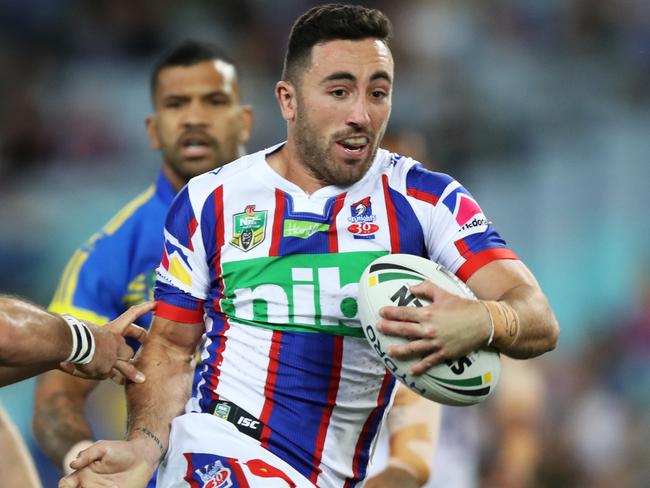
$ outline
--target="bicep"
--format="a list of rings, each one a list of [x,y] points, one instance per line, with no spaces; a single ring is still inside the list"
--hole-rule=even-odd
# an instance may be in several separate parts
[[[145,346],[153,347],[155,346],[173,350],[180,354],[192,356],[204,332],[204,326],[202,322],[198,323],[183,323],[156,316],[145,341]]]
[[[510,291],[520,286],[528,286],[532,288],[539,289],[539,285],[533,275],[523,262],[518,260],[506,259],[500,259],[489,263],[479,269],[467,280],[467,284],[474,292],[478,298],[485,300],[499,300]]]

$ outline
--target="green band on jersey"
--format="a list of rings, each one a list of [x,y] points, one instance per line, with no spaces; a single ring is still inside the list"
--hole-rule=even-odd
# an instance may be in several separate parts
[[[360,337],[364,336],[358,319],[357,300],[359,279],[367,265],[378,257],[385,255],[385,251],[324,254],[305,254],[276,257],[267,257],[223,263],[224,298],[220,301],[221,310],[234,322],[276,330],[292,330]]]

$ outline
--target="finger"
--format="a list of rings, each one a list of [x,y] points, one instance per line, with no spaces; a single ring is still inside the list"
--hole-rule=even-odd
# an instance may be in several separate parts
[[[433,338],[429,330],[424,327],[420,323],[414,322],[397,321],[382,319],[377,324],[377,329],[382,333],[386,335],[408,338]]]
[[[133,358],[135,354],[133,350],[129,345],[122,341],[122,343],[118,345],[117,358],[118,360],[122,360],[127,361]]]
[[[409,369],[409,373],[415,376],[418,376],[427,372],[431,368],[436,365],[442,363],[445,359],[442,349],[437,352],[429,355],[414,365]]]
[[[145,381],[145,375],[140,371],[130,362],[127,361],[117,360],[113,368],[118,371],[122,376],[130,381],[137,383],[141,383]]]
[[[79,452],[76,459],[70,463],[70,467],[76,470],[79,470],[87,466],[96,461],[100,460],[104,457],[106,453],[106,449],[102,443],[95,443],[87,448]]]
[[[139,342],[143,342],[147,335],[147,331],[143,328],[132,323],[128,323],[126,328],[122,330],[121,334],[126,337],[127,336],[135,339],[139,341]]]
[[[432,339],[421,339],[407,342],[406,344],[393,345],[388,348],[387,353],[392,357],[402,360],[426,357],[432,353],[439,351],[441,347],[439,341]]]
[[[410,287],[411,292],[418,297],[433,300],[435,295],[436,291],[442,289],[434,284],[429,280],[426,280]]]
[[[155,302],[144,302],[144,303],[131,307],[108,325],[112,330],[121,333],[133,322],[146,313],[153,310],[155,307]]]
[[[61,479],[58,484],[58,488],[77,488],[78,486],[78,481],[76,472],[71,474]]]
[[[406,322],[421,322],[425,319],[422,307],[407,307],[403,306],[399,307],[393,306],[387,306],[381,308],[379,312],[381,317],[397,321]]]

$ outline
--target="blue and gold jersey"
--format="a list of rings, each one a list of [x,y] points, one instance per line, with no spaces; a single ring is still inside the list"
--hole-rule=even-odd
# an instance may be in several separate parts
[[[115,318],[131,306],[153,298],[153,288],[155,280],[155,270],[160,262],[163,249],[163,229],[166,215],[176,192],[161,171],[155,183],[121,209],[105,226],[78,249],[67,264],[49,308],[52,312],[73,314],[81,319],[102,325]],[[139,319],[138,324],[146,328],[150,325],[152,317],[149,313]]]

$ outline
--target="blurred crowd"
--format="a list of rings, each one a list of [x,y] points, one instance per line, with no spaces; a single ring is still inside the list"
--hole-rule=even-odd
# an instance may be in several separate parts
[[[389,136],[391,145],[441,171],[450,172],[474,192],[497,228],[535,271],[556,310],[563,332],[560,349],[541,362],[547,389],[539,420],[539,459],[532,487],[650,487],[650,278],[650,232],[648,184],[650,180],[650,3],[646,0],[465,0],[362,1],[385,11],[395,23],[396,82]],[[147,185],[156,171],[156,156],[148,149],[142,122],[149,109],[148,76],[153,60],[168,46],[189,37],[220,42],[241,68],[244,100],[256,107],[255,127],[249,151],[280,141],[285,129],[273,96],[291,20],[316,2],[308,0],[185,0],[0,0],[0,232],[0,291],[18,293],[46,306],[69,253],[128,199]],[[498,449],[498,419],[484,424],[481,472],[484,486],[497,486],[489,457]]]

